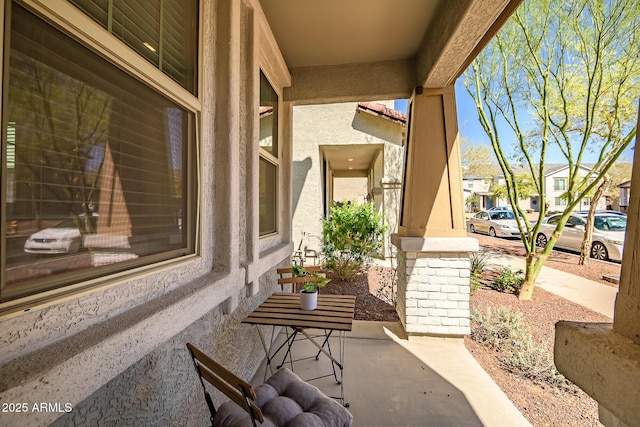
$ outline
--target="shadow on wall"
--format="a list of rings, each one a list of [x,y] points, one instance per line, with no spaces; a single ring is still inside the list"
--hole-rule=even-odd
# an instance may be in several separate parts
[[[402,136],[401,125],[398,124],[389,126],[381,126],[380,118],[369,114],[357,111],[352,122],[352,127],[356,130],[372,136],[379,139],[393,144],[400,145],[402,144]],[[392,123],[383,121],[382,123]]]
[[[295,215],[301,194],[303,188],[307,178],[308,173],[312,166],[313,162],[312,157],[307,157],[302,161],[293,161],[293,171],[292,196],[293,200],[292,211],[292,215]]]

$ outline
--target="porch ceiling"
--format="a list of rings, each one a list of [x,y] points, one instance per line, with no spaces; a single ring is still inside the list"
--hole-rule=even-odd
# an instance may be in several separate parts
[[[266,15],[289,67],[291,68],[408,59],[414,57],[425,34],[425,26],[431,23],[440,0],[404,0],[400,3],[396,0],[322,0],[300,0],[284,2],[280,0],[260,0]]]
[[[367,176],[368,171],[378,154],[382,150],[382,146],[374,145],[339,145],[331,146],[323,146],[322,150],[326,159],[334,173],[335,177],[346,176]]]
[[[451,85],[515,9],[522,0],[470,0],[460,1],[438,0],[323,0],[298,0],[294,1],[272,0],[259,0],[291,74],[292,86],[285,91],[285,100],[300,104],[406,98],[410,96],[414,87],[439,88]]]

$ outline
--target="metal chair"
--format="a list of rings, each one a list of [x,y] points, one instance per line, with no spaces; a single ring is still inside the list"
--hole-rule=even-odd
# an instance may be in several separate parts
[[[216,424],[214,420],[217,412],[212,399],[204,383],[205,380],[223,393],[230,399],[248,413],[254,427],[256,426],[256,420],[263,424],[264,416],[260,408],[256,406],[253,402],[257,397],[252,386],[235,375],[209,357],[190,343],[187,343],[187,347],[190,353],[204,391],[205,400],[211,414],[210,418],[212,426]]]

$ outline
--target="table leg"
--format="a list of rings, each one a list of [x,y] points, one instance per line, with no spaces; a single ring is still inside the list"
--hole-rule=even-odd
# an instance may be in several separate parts
[[[255,325],[257,329],[261,342],[265,351],[266,359],[267,363],[265,368],[264,381],[266,381],[268,375],[267,371],[267,367],[271,375],[273,375],[273,371],[271,366],[271,362],[282,348],[286,345],[291,345],[288,343],[294,339],[296,334],[288,335],[286,339],[275,351],[272,356],[270,349],[271,345],[267,345],[266,340],[263,335],[258,325]],[[275,334],[275,325],[273,328]],[[273,339],[273,333],[272,335],[272,341]],[[286,354],[285,357],[286,360]],[[284,365],[284,359],[283,362]]]

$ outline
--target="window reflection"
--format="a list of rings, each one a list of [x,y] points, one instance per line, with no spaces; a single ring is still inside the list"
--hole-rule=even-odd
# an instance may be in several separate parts
[[[259,232],[261,236],[277,232],[277,213],[278,163],[278,96],[261,70],[260,75],[260,105],[259,110],[260,132],[260,139],[259,143],[260,151],[259,174]]]
[[[193,138],[192,114],[145,86],[15,4],[12,13],[10,67],[4,161],[7,175],[5,192],[7,226],[5,260],[7,286],[2,290],[2,300],[43,289],[60,286],[103,273],[93,268],[107,265],[122,269],[192,251],[192,238],[186,229],[188,185],[187,154]]]
[[[278,134],[277,130],[278,120],[278,112],[277,108],[278,102],[278,97],[275,91],[270,84],[265,75],[261,71],[260,76],[260,147],[272,155],[278,158]]]

